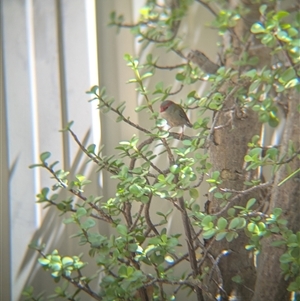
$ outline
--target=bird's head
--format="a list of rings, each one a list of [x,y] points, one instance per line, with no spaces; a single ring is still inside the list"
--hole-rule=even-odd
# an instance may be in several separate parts
[[[168,108],[174,104],[174,102],[170,100],[166,100],[162,102],[160,106],[160,112],[165,112]]]

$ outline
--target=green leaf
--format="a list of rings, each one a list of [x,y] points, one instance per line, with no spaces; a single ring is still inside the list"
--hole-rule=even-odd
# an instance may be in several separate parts
[[[278,32],[277,33],[277,38],[282,41],[287,42],[289,42],[293,39],[291,39],[286,31],[280,31]]]
[[[285,85],[286,90],[287,89],[292,88],[298,85],[300,85],[300,78],[295,78],[291,80]]]
[[[300,172],[300,168],[298,169],[292,173],[278,184],[278,186],[280,186],[290,179],[298,173]]]
[[[204,217],[202,221],[202,225],[205,226],[207,226],[210,222],[211,224],[212,219],[213,218],[209,215],[208,215]]]
[[[237,233],[233,232],[228,232],[226,235],[226,239],[229,243],[230,242],[235,238],[237,237]]]
[[[95,226],[96,224],[95,220],[90,218],[89,218],[81,224],[81,227],[85,230],[87,230]]]
[[[226,219],[224,217],[220,217],[217,222],[217,227],[220,229],[218,230],[222,230],[225,229],[228,223]]]
[[[176,80],[180,81],[184,81],[186,76],[185,75],[181,73],[177,73],[176,76]]]
[[[269,117],[268,124],[272,127],[277,127],[279,123],[279,118],[272,112],[269,113]]]
[[[257,71],[256,69],[252,69],[248,71],[244,74],[242,75],[245,77],[250,77],[252,79],[256,77],[257,77]]]
[[[92,144],[87,147],[87,151],[90,153],[95,153],[95,151],[96,145],[94,144]]]
[[[229,225],[228,229],[231,229],[229,230],[237,228],[240,222],[240,218],[238,217],[234,217],[236,218],[232,219]]]
[[[216,235],[216,240],[219,241],[226,237],[227,233],[228,232],[221,232]]]
[[[252,233],[258,233],[259,231],[259,230],[258,226],[254,223],[249,223],[247,226],[248,231]]]
[[[142,80],[148,77],[154,76],[153,75],[153,73],[151,72],[147,72],[141,76],[141,78]]]
[[[40,155],[40,160],[44,163],[51,155],[51,153],[49,152],[45,152]]]
[[[218,192],[216,192],[215,194],[214,192],[214,197],[218,199],[223,199],[223,197],[224,197],[222,193]]]
[[[123,278],[127,278],[127,267],[125,265],[121,265],[121,266],[118,271],[118,275]]]
[[[268,6],[265,4],[264,4],[260,6],[259,11],[262,16],[264,15],[266,10]]]
[[[233,208],[229,208],[231,209],[228,209],[227,213],[229,216],[234,217],[235,215],[236,210]]]
[[[253,160],[253,158],[249,155],[245,155],[244,160],[246,162],[252,162]]]
[[[291,292],[295,292],[295,296],[297,294],[296,298],[294,299],[295,301],[299,300],[300,295],[299,291],[300,293],[300,277],[299,275],[296,279],[296,281],[292,281],[289,285],[287,289],[287,290]]]
[[[139,195],[141,195],[139,194],[143,191],[142,190],[141,186],[140,186],[136,184],[132,184],[134,185],[130,185],[129,190],[130,193],[136,196]]]
[[[259,33],[263,33],[267,31],[266,30],[263,25],[262,23],[258,22],[257,22],[253,24],[251,28],[251,32],[255,34]]]
[[[209,239],[213,237],[215,235],[216,231],[215,229],[211,229],[209,230],[204,232],[203,234],[203,238],[205,239]]]
[[[286,11],[278,11],[272,18],[275,20],[280,20],[290,15],[290,13]]]
[[[249,199],[246,205],[246,209],[250,209],[256,202],[256,199],[255,198],[251,198],[250,201]]]
[[[41,265],[45,266],[49,265],[50,261],[49,259],[45,258],[39,258],[38,261]]]
[[[289,263],[293,261],[293,259],[291,255],[287,253],[285,253],[280,257],[279,261],[282,263]]]
[[[282,213],[282,209],[280,208],[274,208],[273,213],[276,217],[279,217]],[[300,172],[300,169],[299,170]]]
[[[279,79],[279,82],[283,84],[285,84],[292,80],[293,79],[295,79],[296,75],[294,68],[290,67],[291,68],[286,69],[281,75]]]
[[[243,280],[241,276],[240,275],[236,275],[231,278],[233,282],[240,284],[243,283]]]
[[[41,167],[44,165],[42,164],[33,164],[28,167],[31,169],[37,167]]]
[[[124,236],[127,236],[128,232],[128,230],[126,226],[121,224],[118,224],[116,228],[119,233],[120,234]]]
[[[191,188],[189,191],[190,197],[194,199],[197,199],[199,197],[199,193],[197,189],[195,188]]]
[[[277,241],[273,241],[271,244],[271,246],[278,247],[286,244],[287,243],[283,240],[275,240]]]
[[[69,130],[70,130],[71,126],[73,125],[74,121],[70,121],[62,130],[59,131],[61,132],[65,132]]]
[[[180,171],[180,167],[176,164],[175,164],[170,167],[170,171],[174,174],[178,174]]]
[[[81,217],[86,215],[87,213],[86,209],[82,207],[80,207],[79,209],[78,207],[76,214],[77,218],[79,218],[80,220]]]
[[[68,256],[64,257],[63,256],[62,263],[64,267],[65,267],[73,265],[74,261],[71,257],[66,257]]]

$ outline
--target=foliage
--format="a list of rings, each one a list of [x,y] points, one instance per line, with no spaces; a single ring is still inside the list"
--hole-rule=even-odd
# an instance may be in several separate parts
[[[300,152],[291,140],[286,153],[282,153],[277,146],[266,147],[262,145],[260,137],[255,135],[248,143],[248,153],[244,156],[246,174],[265,167],[271,167],[271,174],[268,181],[253,177],[245,181],[245,189],[239,191],[223,187],[220,171],[214,171],[206,149],[214,142],[214,134],[218,112],[223,111],[225,101],[229,98],[236,98],[235,104],[228,113],[244,115],[251,109],[258,114],[260,122],[275,127],[280,123],[279,110],[282,103],[277,99],[283,99],[292,91],[299,91],[299,38],[300,13],[269,9],[266,2],[259,7],[261,20],[254,23],[244,40],[239,41],[245,50],[232,67],[218,66],[214,72],[210,72],[197,61],[201,52],[191,51],[189,56],[185,55],[184,37],[179,34],[180,23],[187,16],[193,1],[172,1],[172,6],[160,5],[155,1],[148,1],[141,11],[139,23],[130,25],[124,23],[124,17],[112,12],[110,25],[130,28],[145,49],[152,43],[167,52],[175,53],[181,63],[175,66],[159,66],[158,59],[149,53],[144,63],[128,54],[124,58],[134,77],[128,81],[144,99],[144,103],[136,108],[136,114],[146,113],[153,126],[149,129],[133,122],[124,114],[126,103],[118,103],[106,94],[105,88],[93,87],[88,92],[94,101],[98,101],[101,112],[115,115],[116,120],[134,128],[142,134],[127,141],[121,141],[116,148],[119,152],[118,156],[104,155],[102,146],[98,151],[95,144],[84,146],[71,129],[72,123],[68,124],[64,130],[70,133],[90,162],[97,165],[99,171],[109,173],[117,182],[115,195],[107,200],[100,196],[85,195],[85,188],[90,182],[85,176],[54,168],[58,162],[49,163],[50,153],[46,152],[40,155],[41,162],[30,166],[45,168],[56,182],[51,189],[43,188],[36,201],[47,206],[55,206],[65,217],[64,224],[76,224],[78,232],[74,234],[80,245],[89,245],[89,254],[79,255],[62,255],[56,250],[49,254],[44,254],[44,246],[32,245],[41,255],[39,262],[45,270],[49,270],[56,283],[63,279],[67,281],[57,288],[52,298],[62,297],[69,300],[76,300],[81,290],[97,300],[145,300],[145,294],[156,300],[174,300],[179,290],[186,288],[201,301],[201,294],[213,297],[207,287],[203,286],[202,280],[216,268],[222,256],[230,256],[231,250],[224,249],[216,259],[208,254],[216,241],[233,241],[245,232],[250,242],[245,247],[249,252],[260,253],[262,239],[272,236],[277,237],[273,244],[274,248],[283,247],[285,251],[279,262],[284,278],[289,282],[288,291],[300,291],[300,232],[292,232],[279,207],[268,213],[262,210],[267,198],[260,200],[249,197],[246,206],[233,205],[239,197],[270,189],[274,184],[274,175],[279,169],[287,167],[294,160],[299,160]],[[182,103],[185,110],[196,110],[198,115],[193,125],[195,136],[183,135],[182,140],[179,134],[165,130],[165,122],[156,110],[157,103],[180,91],[172,92],[172,87],[165,87],[163,82],[157,83],[153,90],[147,87],[147,79],[154,76],[157,69],[176,70],[175,79],[185,86],[205,81],[210,83],[209,89],[200,97],[195,90],[189,92]],[[218,12],[213,10],[210,2],[195,1],[216,14],[211,26],[222,36],[227,33],[235,35],[234,28],[249,11],[241,2],[235,9],[230,9],[226,1],[219,1],[220,8]],[[260,41],[260,46],[269,48],[275,64],[257,68],[258,58],[247,51],[249,44],[254,38]],[[207,192],[220,201],[220,210],[213,214],[198,205],[204,182],[210,184]],[[165,229],[173,210],[180,213],[184,233],[170,233]],[[90,277],[84,274],[85,259],[99,266],[98,274]],[[158,202],[169,202],[170,212],[152,212]],[[111,235],[102,234],[97,225],[103,222],[109,224],[114,231]],[[100,292],[91,290],[89,283],[101,274]],[[42,296],[34,297],[32,287],[23,292],[27,300],[42,300]],[[69,191],[69,198],[58,200],[57,188]],[[203,267],[204,260],[210,260],[213,267],[209,270]],[[67,293],[68,283],[76,287],[75,293]],[[237,274],[232,280],[243,285],[243,279]],[[184,271],[179,275],[179,267],[182,262],[186,263]],[[234,129],[234,120],[222,126]],[[291,170],[286,182],[300,170]],[[229,48],[223,58],[231,54],[235,49]],[[207,113],[212,113],[212,119],[207,118]],[[161,165],[158,160],[169,163]],[[167,287],[173,288],[171,294]]]

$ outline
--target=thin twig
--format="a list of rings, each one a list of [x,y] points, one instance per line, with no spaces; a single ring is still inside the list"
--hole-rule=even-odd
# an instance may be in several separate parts
[[[174,92],[169,92],[168,95],[170,96],[178,94],[183,88],[185,86],[181,84],[178,90]]]
[[[221,191],[226,192],[236,193],[238,195],[234,196],[231,200],[230,199],[227,203],[221,210],[211,215],[214,216],[218,216],[225,212],[230,205],[238,200],[241,196],[242,195],[244,195],[261,190],[271,186],[273,183],[273,181],[268,181],[270,182],[263,183],[257,186],[252,187],[248,189],[242,191],[232,190],[233,189],[220,188]]]
[[[158,69],[167,70],[172,70],[186,66],[187,64],[185,63],[172,66],[160,66],[154,63],[153,66],[154,67]]]
[[[151,134],[151,132],[137,124],[134,123],[127,118],[118,110],[114,108],[99,95],[97,94],[95,94],[100,101],[107,107],[119,116],[123,118],[121,119],[126,123],[135,128],[147,134]]]

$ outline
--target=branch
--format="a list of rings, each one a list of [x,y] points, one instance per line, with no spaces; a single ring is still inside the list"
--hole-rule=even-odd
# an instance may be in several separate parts
[[[227,203],[219,212],[212,214],[212,216],[218,216],[225,212],[230,205],[235,202],[240,198],[240,196],[244,195],[261,190],[269,187],[273,185],[273,181],[269,181],[269,182],[264,183],[257,186],[252,187],[248,189],[242,191],[232,190],[233,189],[220,188],[221,191],[234,193],[238,194],[229,201]]]
[[[135,128],[147,134],[151,134],[151,132],[146,129],[142,127],[137,124],[134,123],[127,118],[118,110],[114,108],[99,95],[95,93],[95,94],[99,100],[100,101],[108,108],[118,115],[118,116],[122,117],[122,120],[126,123]]]
[[[170,96],[178,94],[183,88],[184,86],[185,85],[181,84],[178,90],[174,92],[169,92],[168,95]]]
[[[181,212],[184,230],[185,232],[188,250],[189,255],[190,263],[193,273],[193,277],[194,279],[198,276],[199,272],[197,266],[197,262],[195,253],[195,249],[193,244],[192,233],[192,226],[190,220],[186,211],[184,202],[183,197],[179,197],[181,198],[178,198],[179,206],[180,206],[182,210]],[[203,300],[203,297],[200,290],[199,291],[199,287],[196,288],[197,299],[201,301]]]
[[[137,216],[135,220],[129,229],[129,232],[133,231],[133,228],[134,230],[141,216],[144,206],[144,204],[141,204],[140,208],[138,212]]]
[[[94,162],[98,165],[101,166],[101,165],[104,166],[107,171],[115,175],[116,174],[118,174],[119,170],[116,168],[114,168],[109,165],[101,158],[99,159],[102,161],[97,160],[97,158],[90,153],[83,145],[78,138],[74,132],[69,128],[68,131],[70,132],[74,139],[77,144],[84,153]]]
[[[82,285],[82,281],[77,281],[70,277],[63,275],[62,276],[62,277],[79,289],[82,291],[83,291],[89,295],[96,300],[100,301],[104,300],[103,299],[90,289],[89,286]]]
[[[145,219],[148,226],[148,230],[147,228],[146,233],[148,233],[149,235],[150,231],[149,232],[150,228],[156,235],[159,235],[159,233],[153,224],[150,217],[150,206],[152,198],[153,197],[151,197],[148,202],[145,207]]]
[[[222,105],[222,107],[216,114],[213,121],[209,134],[207,137],[207,141],[213,141],[215,143],[213,138],[212,138],[214,134],[215,127],[218,120],[222,111],[223,106]],[[227,95],[223,102],[223,105],[226,103],[227,103],[229,98],[231,98],[234,94],[240,87],[239,85],[236,85]]]
[[[99,213],[100,217],[98,217],[95,215],[93,215],[93,217],[106,221],[110,223],[114,223],[113,219],[97,206],[95,204],[88,202],[89,206],[91,207]],[[67,187],[67,185],[59,179],[53,169],[48,166],[43,164],[43,167],[47,169],[60,184],[66,189]],[[67,190],[82,200],[85,201],[88,199],[79,192],[75,191],[75,190],[71,188]],[[51,202],[50,202],[51,204],[53,203]],[[56,204],[55,202],[54,204]]]
[[[292,67],[296,75],[297,74],[298,74],[297,70],[289,53],[284,48],[283,42],[282,41],[278,39],[277,35],[275,35],[275,37],[280,46],[285,54],[290,65],[290,67]]]
[[[93,208],[95,210],[102,216],[104,220],[110,223],[115,223],[113,219],[112,219],[110,215],[107,215],[104,211],[94,204],[90,202],[89,201],[89,206]],[[83,195],[79,192],[74,191],[73,189],[69,189],[70,192],[84,201],[88,200],[87,199],[86,197],[82,196]]]
[[[209,4],[201,0],[197,0],[195,1],[199,3],[203,6],[209,11],[216,17],[217,17],[217,13],[211,8]]]
[[[300,149],[298,149],[292,156],[284,161],[280,162],[276,162],[276,165],[280,165],[289,163],[290,162],[296,157],[300,154]]]
[[[102,301],[103,299],[90,289],[89,285],[85,284],[84,286],[82,283],[82,281],[77,281],[74,279],[63,274],[61,276],[76,287],[82,291],[83,291],[95,299],[95,300]],[[37,250],[42,257],[47,258],[47,257],[41,250]],[[81,274],[80,270],[76,270],[80,273],[78,274]]]
[[[154,63],[152,64],[153,66],[154,67],[158,69],[167,70],[172,70],[186,66],[188,64],[184,63],[172,66],[160,66]]]
[[[195,51],[191,50],[187,57],[188,59],[194,63],[199,66],[199,68],[205,72],[205,73],[214,74],[216,73],[220,66],[212,62],[203,52],[196,50]]]
[[[142,152],[140,152],[142,148],[146,145],[151,144],[155,139],[155,137],[150,137],[137,146],[136,153],[141,156],[144,160],[150,164],[150,166],[160,174],[164,173],[155,165],[149,160],[148,159]],[[137,159],[138,158],[132,158],[130,163],[129,170],[132,170],[134,167],[135,163]]]

